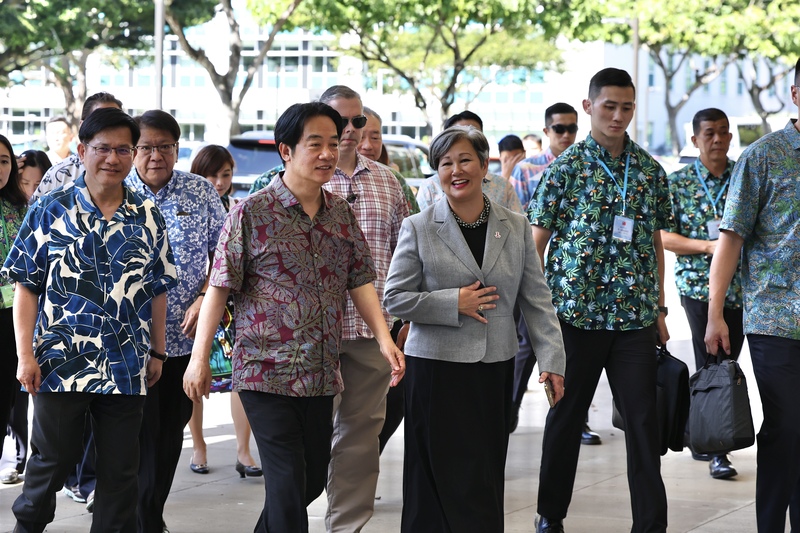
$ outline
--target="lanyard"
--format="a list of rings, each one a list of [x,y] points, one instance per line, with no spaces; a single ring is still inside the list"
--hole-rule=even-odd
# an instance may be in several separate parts
[[[628,176],[630,159],[630,153],[627,154],[623,186],[621,189],[614,175],[603,161],[598,158],[594,158],[605,170],[610,177],[621,196],[623,201],[623,217],[626,213],[627,195]]]
[[[725,192],[730,180],[730,176],[727,180],[726,179],[723,185],[718,194],[716,199],[713,198],[700,170],[698,159],[696,159],[694,163],[698,179],[703,187],[708,199],[712,206],[714,210],[715,218],[718,218],[717,205]]]

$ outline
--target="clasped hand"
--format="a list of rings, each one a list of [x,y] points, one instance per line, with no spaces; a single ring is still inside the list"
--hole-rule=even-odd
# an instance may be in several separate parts
[[[496,308],[496,304],[492,303],[500,298],[496,293],[497,288],[493,286],[489,287],[481,287],[481,282],[477,281],[472,284],[459,289],[458,310],[459,314],[471,317],[485,324],[489,322],[483,315],[484,311]]]

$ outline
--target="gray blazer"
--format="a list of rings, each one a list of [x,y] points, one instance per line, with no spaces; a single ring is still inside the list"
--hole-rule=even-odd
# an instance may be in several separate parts
[[[527,323],[540,371],[565,375],[565,356],[561,332],[528,222],[524,217],[492,202],[488,223],[483,265],[479,268],[449,208],[446,197],[442,197],[433,206],[404,220],[388,274],[384,294],[384,305],[392,315],[412,323],[404,350],[410,356],[453,362],[498,362],[513,358],[518,349],[516,326],[513,315],[514,305],[518,303]],[[485,287],[496,286],[499,299],[494,302],[498,307],[483,312],[489,324],[484,324],[470,317],[458,314],[459,288],[473,284],[478,279]]]

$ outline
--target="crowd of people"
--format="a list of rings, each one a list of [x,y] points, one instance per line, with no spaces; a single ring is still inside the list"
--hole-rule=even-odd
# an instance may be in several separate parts
[[[758,438],[757,527],[760,533],[783,531],[788,508],[793,527],[800,527],[800,425],[793,409],[800,372],[800,239],[800,125],[795,121],[749,146],[737,163],[729,159],[730,124],[723,110],[698,110],[692,124],[699,159],[670,174],[626,133],[636,105],[635,84],[626,71],[608,67],[593,75],[581,107],[591,123],[587,137],[577,141],[578,111],[569,103],[556,102],[545,110],[545,149],[537,135],[501,139],[501,173],[488,172],[490,147],[480,117],[468,110],[451,116],[429,146],[433,174],[416,192],[390,164],[381,136],[381,118],[348,86],[330,86],[316,102],[291,105],[275,123],[275,140],[283,165],[264,171],[243,200],[231,197],[235,160],[222,145],[201,148],[188,173],[174,169],[182,130],[172,115],[156,109],[131,118],[108,92],[92,95],[84,103],[76,153],[69,152],[70,124],[53,118],[46,127],[51,151],[16,154],[6,138],[0,135],[0,246],[3,252],[0,329],[15,347],[0,360],[0,423],[16,441],[16,456],[0,465],[0,482],[24,484],[13,506],[17,532],[42,532],[53,519],[59,489],[93,513],[91,532],[168,533],[164,514],[188,423],[193,442],[190,470],[201,475],[210,471],[202,428],[203,398],[213,391],[229,392],[237,446],[234,468],[241,477],[264,476],[264,504],[255,532],[308,532],[307,506],[325,491],[329,503],[324,522],[329,533],[361,531],[373,514],[381,451],[401,422],[405,423],[402,532],[502,532],[504,525],[504,478],[509,436],[517,427],[522,399],[535,365],[551,404],[544,426],[535,532],[564,533],[582,444],[601,444],[586,415],[604,369],[624,424],[633,533],[666,532],[668,499],[661,476],[656,407],[656,346],[668,342],[664,249],[676,253],[676,287],[690,325],[697,368],[719,351],[736,360],[747,337],[765,415]],[[738,475],[726,453],[710,455],[692,452],[717,480]],[[800,60],[790,95],[800,109]],[[31,440],[27,442],[29,396],[34,406]],[[250,450],[251,434],[258,447],[259,467]]]

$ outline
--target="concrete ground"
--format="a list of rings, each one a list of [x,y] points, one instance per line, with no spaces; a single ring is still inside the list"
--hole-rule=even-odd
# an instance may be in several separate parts
[[[207,475],[194,474],[189,469],[192,442],[187,438],[164,518],[173,533],[251,532],[263,505],[263,478],[240,479],[235,471],[235,441],[229,412],[228,395],[216,394],[206,404],[204,424],[211,472]],[[757,450],[753,447],[732,453],[732,460],[739,473],[735,479],[722,481],[709,478],[707,463],[694,461],[689,452],[669,452],[662,459],[662,473],[668,495],[670,532],[725,533],[751,533],[756,531],[754,502]],[[631,519],[626,473],[624,434],[611,426],[611,393],[603,375],[590,412],[590,425],[602,435],[603,445],[582,447],[573,499],[565,525],[567,532],[616,533],[630,531]],[[533,532],[542,436],[547,403],[542,389],[532,379],[530,392],[525,396],[518,430],[511,436],[506,475],[505,508],[506,512],[505,531],[510,532]],[[385,450],[381,460],[381,473],[373,518],[364,529],[364,533],[386,533],[399,531],[402,500],[403,437],[402,425]],[[694,368],[689,331],[670,278],[667,282],[668,303],[671,313],[667,319],[671,334],[670,351]],[[88,532],[92,518],[82,506],[59,493],[55,520],[45,531],[52,533]],[[0,532],[10,532],[15,524],[10,508],[22,485],[0,485]],[[757,429],[761,422],[761,407],[746,346],[740,361],[750,384],[751,405]],[[324,532],[325,495],[309,506],[310,532]]]

